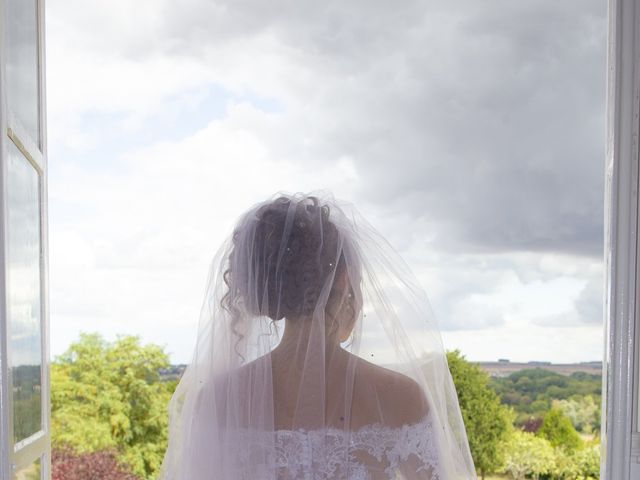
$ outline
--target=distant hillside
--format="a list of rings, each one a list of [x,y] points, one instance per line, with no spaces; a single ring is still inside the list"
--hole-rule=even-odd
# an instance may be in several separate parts
[[[188,365],[182,364],[172,365],[165,369],[161,369],[159,372],[162,381],[179,380],[187,366]]]
[[[573,364],[553,364],[550,362],[530,361],[532,362],[511,362],[507,360],[502,360],[494,362],[475,362],[492,377],[499,378],[507,377],[513,373],[528,369],[539,368],[567,376],[577,372],[600,376],[602,373],[602,362],[598,361],[577,363]],[[163,381],[176,380],[180,378],[186,367],[183,363],[178,365],[172,365],[168,368],[160,371],[160,375]]]
[[[574,363],[572,364],[554,364],[550,362],[533,361],[529,362],[511,362],[507,360],[500,360],[496,362],[475,362],[492,377],[506,377],[513,373],[527,369],[538,368],[557,373],[562,375],[569,376],[574,373],[579,372],[594,375],[602,375],[602,362],[600,361]]]

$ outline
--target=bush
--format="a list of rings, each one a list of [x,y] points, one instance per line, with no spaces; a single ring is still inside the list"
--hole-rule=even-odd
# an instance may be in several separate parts
[[[128,471],[127,468],[119,463],[115,452],[111,451],[96,452],[80,454],[76,453],[70,448],[65,448],[61,449],[53,449],[51,455],[51,480],[140,480],[138,477]]]
[[[554,448],[548,440],[527,432],[514,430],[507,441],[503,443],[502,448],[505,455],[505,465],[502,471],[513,480],[524,480],[525,478],[555,480],[598,480],[600,465],[600,448],[598,440],[591,442],[583,448],[571,452],[559,446]]]
[[[531,433],[525,432],[518,430],[514,430],[503,445],[503,450],[505,454],[505,464],[503,470],[512,480],[523,480],[527,476],[537,479],[544,475],[549,475],[555,473],[556,469],[556,455],[554,449],[546,439],[538,437]]]
[[[568,417],[558,408],[552,408],[545,416],[543,423],[538,433],[538,435],[548,440],[553,447],[558,447],[570,454],[581,448],[583,444],[582,440]]]
[[[579,480],[596,480],[600,478],[600,447],[599,442],[595,442],[576,452],[576,460],[579,466],[580,475]]]
[[[562,410],[571,421],[576,430],[586,433],[591,433],[595,430],[599,430],[600,407],[591,395],[583,397],[573,398],[565,400],[553,400],[552,405]]]
[[[543,422],[543,418],[531,416],[525,420],[522,425],[522,430],[526,432],[533,433],[537,433],[541,427]]]

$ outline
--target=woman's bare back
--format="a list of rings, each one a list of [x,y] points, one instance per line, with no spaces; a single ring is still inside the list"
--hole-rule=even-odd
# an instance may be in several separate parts
[[[428,405],[422,389],[416,382],[407,376],[371,363],[359,357],[344,351],[342,358],[326,371],[325,426],[355,430],[371,424],[380,424],[391,427],[398,427],[419,422],[428,412]],[[273,397],[276,429],[288,429],[294,425],[294,410],[300,390],[300,379],[295,379],[295,367],[283,368],[275,360],[273,365],[274,385]],[[344,405],[354,405],[349,412],[344,412]],[[349,425],[345,424],[345,414],[349,419]],[[292,428],[301,427],[297,425]]]
[[[358,358],[357,372],[355,379],[353,399],[353,404],[358,406],[357,411],[352,411],[352,428],[357,428],[374,423],[379,423],[391,427],[398,427],[419,422],[428,412],[428,405],[421,387],[413,380],[405,375],[379,366]]]

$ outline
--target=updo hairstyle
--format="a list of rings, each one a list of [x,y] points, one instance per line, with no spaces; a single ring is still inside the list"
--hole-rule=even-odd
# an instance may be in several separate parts
[[[334,291],[335,278],[344,273],[345,265],[339,231],[330,220],[330,208],[326,205],[321,205],[316,197],[308,196],[299,201],[282,196],[249,212],[234,231],[232,251],[229,256],[229,267],[223,276],[229,290],[223,299],[223,306],[229,310],[233,306],[255,316],[266,316],[276,321],[283,318],[300,319],[312,316],[326,283],[335,275],[327,303],[331,302],[333,297],[345,293]]]

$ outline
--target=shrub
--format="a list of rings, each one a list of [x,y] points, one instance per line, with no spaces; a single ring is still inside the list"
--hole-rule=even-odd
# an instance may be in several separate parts
[[[523,423],[522,428],[523,431],[531,433],[537,433],[541,427],[543,422],[543,418],[532,416],[528,417]]]
[[[518,430],[514,430],[503,445],[503,450],[505,454],[505,463],[503,471],[513,480],[523,480],[527,476],[537,479],[544,475],[550,475],[556,471],[556,456],[553,448],[546,439],[538,437],[531,433],[525,432]]]
[[[111,451],[107,451],[87,453],[77,453],[69,448],[64,448],[60,449],[53,449],[51,455],[51,480],[140,480],[138,477],[128,471],[127,467],[119,463],[115,452]]]
[[[576,461],[579,467],[580,476],[578,480],[596,480],[600,478],[600,446],[598,441],[593,443],[576,452]]]
[[[583,444],[582,440],[568,417],[558,408],[552,408],[545,416],[543,423],[538,433],[538,435],[548,440],[553,447],[558,447],[570,454],[581,448]]]

